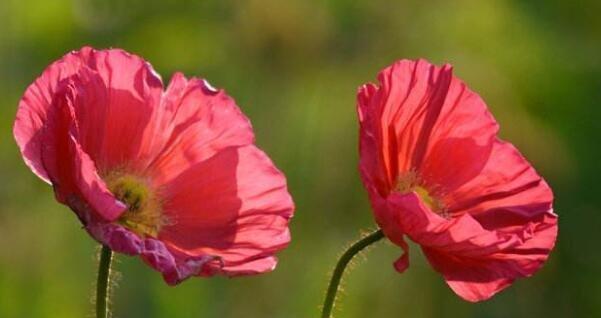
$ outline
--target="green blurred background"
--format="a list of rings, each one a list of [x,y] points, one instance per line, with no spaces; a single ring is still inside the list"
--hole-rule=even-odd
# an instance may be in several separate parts
[[[120,47],[145,57],[167,81],[174,71],[207,78],[214,86],[226,88],[253,122],[259,144],[286,174],[298,209],[291,225],[293,240],[289,248],[280,254],[280,265],[274,273],[248,278],[190,279],[176,288],[168,287],[157,274],[138,259],[120,256],[117,267],[122,276],[114,299],[115,317],[317,317],[330,272],[343,247],[374,224],[357,172],[357,122],[355,112],[356,87],[374,79],[379,70],[397,59],[424,57],[435,63],[452,62],[458,75],[485,99],[501,125],[501,135],[516,144],[552,186],[556,195],[556,211],[560,216],[560,237],[548,263],[535,277],[520,281],[488,302],[470,305],[454,295],[414,246],[411,267],[403,276],[396,273],[391,264],[401,251],[387,242],[374,247],[345,280],[345,291],[336,317],[601,317],[601,239],[601,211],[599,202],[601,93],[601,1],[436,1],[332,0],[326,1],[288,0],[214,1],[74,0],[0,0],[0,236],[0,317],[86,317],[92,314],[91,298],[96,272],[96,244],[82,229],[71,211],[55,202],[51,189],[24,166],[10,132],[18,101],[24,90],[48,64],[69,51],[88,44],[99,48]]]

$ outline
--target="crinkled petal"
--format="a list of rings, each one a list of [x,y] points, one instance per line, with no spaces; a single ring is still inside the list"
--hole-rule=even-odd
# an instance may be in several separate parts
[[[232,147],[222,150],[209,159],[198,163],[169,182],[160,186],[163,190],[165,200],[164,209],[168,221],[159,234],[159,238],[171,248],[189,256],[209,254],[217,256],[222,260],[220,264],[213,262],[208,265],[219,267],[206,270],[205,274],[210,273],[223,273],[230,275],[270,270],[275,260],[269,258],[276,252],[286,247],[290,239],[288,223],[293,213],[294,205],[287,191],[285,177],[275,167],[266,155],[253,145],[241,147]]]
[[[248,145],[254,143],[254,136],[250,122],[241,112],[232,98],[227,95],[223,90],[217,90],[210,86],[205,80],[193,79],[187,80],[182,74],[176,73],[173,78],[162,100],[162,104],[164,109],[163,124],[165,128],[161,133],[169,137],[165,142],[160,152],[148,170],[157,183],[167,183],[192,166],[211,157],[227,147]]]
[[[71,52],[49,66],[26,90],[19,104],[13,129],[14,136],[26,163],[32,170],[37,175],[45,181],[50,183],[46,170],[43,165],[41,154],[42,148],[42,139],[43,135],[42,130],[46,121],[48,111],[53,103],[56,94],[58,90],[66,85],[65,81],[74,75],[81,67],[81,60],[75,52]]]
[[[454,214],[471,213],[485,228],[504,229],[510,232],[514,226],[520,227],[544,211],[552,211],[553,193],[547,184],[536,172],[513,145],[500,141],[495,141],[488,159],[480,174],[454,191],[447,194],[443,198],[450,212]]]
[[[73,99],[74,115],[81,129],[78,141],[101,171],[131,163],[138,165],[148,162],[162,144],[149,142],[157,133],[155,125],[157,114],[153,111],[158,109],[162,92],[161,80],[148,63],[136,56],[119,49],[102,50],[98,51],[87,46],[78,51],[73,51],[51,65],[26,91],[20,103],[14,128],[15,137],[27,164],[43,179],[48,181],[48,176],[42,164],[41,151],[42,130],[50,111],[55,103],[59,87],[68,81],[77,82],[75,95]]]
[[[78,215],[85,225],[94,217],[113,222],[127,207],[115,198],[107,188],[103,180],[99,177],[94,163],[78,142],[79,129],[74,118],[74,110],[72,104],[72,88],[65,86],[63,96],[55,100],[55,106],[48,112],[41,140],[43,145],[41,153],[42,163],[48,177],[52,184],[59,202],[69,205]]]
[[[381,124],[376,114],[379,105],[381,101],[382,95],[374,84],[367,84],[360,87],[357,97],[357,110],[360,124],[359,139],[359,151],[360,153],[359,166],[360,173],[363,183],[372,185],[381,195],[385,195],[393,186],[396,176],[396,171],[391,171],[386,157],[381,150],[381,143],[382,133],[380,129]]]
[[[170,285],[175,285],[189,277],[198,275],[206,264],[216,259],[216,256],[202,254],[191,256],[184,255],[177,253],[173,253],[159,240],[152,238],[142,238],[120,225],[107,223],[96,223],[87,227],[87,229],[93,237],[116,252],[134,256],[139,255],[148,264],[153,268],[162,273],[164,280]]]
[[[377,166],[384,167],[388,177],[388,190],[395,188],[398,175],[410,171],[420,171],[425,182],[450,191],[475,177],[486,161],[488,146],[495,137],[499,127],[479,96],[468,89],[464,83],[453,75],[451,65],[438,67],[423,60],[414,61],[402,60],[381,71],[378,77],[379,87],[368,85],[361,89],[358,100],[362,123],[368,119],[369,124],[361,124],[361,141],[369,137],[375,140],[375,151],[365,146],[361,156],[361,162],[368,166],[373,166],[373,162],[378,162]],[[365,161],[374,156],[378,158]],[[376,171],[372,168],[368,171]]]
[[[119,49],[99,50],[84,48],[78,53],[85,66],[77,74],[79,81],[78,90],[74,101],[75,115],[80,127],[82,145],[101,171],[106,171],[118,168],[127,168],[133,170],[143,170],[158,152],[164,142],[163,134],[158,124],[163,116],[160,102],[163,86],[160,78],[148,63],[139,57]]]
[[[557,219],[555,215],[545,210],[533,212],[529,222],[514,228],[511,232],[486,229],[468,213],[455,218],[447,219],[431,211],[421,201],[415,192],[405,194],[393,193],[388,199],[389,209],[397,211],[399,226],[412,240],[421,245],[432,266],[443,275],[451,288],[460,296],[469,301],[478,301],[488,299],[518,278],[527,277],[535,273],[546,260],[554,245],[557,233]]]

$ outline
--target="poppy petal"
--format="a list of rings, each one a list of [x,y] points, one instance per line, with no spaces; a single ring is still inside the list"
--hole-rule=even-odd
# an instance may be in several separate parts
[[[408,171],[420,171],[425,182],[443,187],[446,191],[450,191],[474,177],[485,162],[489,150],[488,146],[494,139],[498,130],[498,126],[481,98],[469,89],[461,80],[454,76],[450,64],[439,67],[422,60],[414,61],[402,60],[381,71],[378,77],[380,85],[377,89],[372,85],[365,86],[360,91],[358,99],[361,123],[371,120],[372,124],[368,125],[362,124],[361,136],[362,140],[369,136],[376,140],[377,153],[365,147],[371,154],[362,154],[362,164],[368,167],[367,158],[379,155],[383,159],[374,161],[380,166],[384,166],[388,172],[389,189],[394,188],[398,175]],[[373,165],[374,159],[370,159]]]
[[[160,144],[147,142],[162,137],[155,126],[161,117],[160,99],[163,89],[161,79],[147,62],[137,56],[118,49],[96,51],[92,49],[84,48],[78,53],[85,66],[77,74],[81,83],[78,87],[75,103],[75,115],[80,126],[82,146],[94,160],[99,170],[106,171],[126,166],[131,169],[140,170],[149,162],[156,153]]]
[[[45,181],[49,183],[49,179],[41,158],[42,144],[41,140],[43,135],[41,132],[48,116],[48,112],[58,90],[65,86],[65,80],[74,75],[81,67],[81,61],[79,57],[75,52],[71,52],[49,66],[44,71],[26,90],[19,104],[13,129],[13,133],[21,152],[25,162],[35,174]]]
[[[357,110],[360,124],[359,139],[359,146],[360,156],[359,167],[364,184],[373,184],[375,188],[381,195],[385,195],[393,185],[396,172],[389,169],[385,157],[380,150],[381,131],[379,129],[379,119],[375,117],[376,108],[379,102],[379,96],[378,87],[372,84],[366,84],[359,89],[357,97]]]
[[[444,198],[450,212],[455,214],[470,213],[486,228],[506,228],[511,231],[511,226],[515,225],[520,226],[531,221],[530,217],[535,217],[543,211],[552,211],[553,193],[547,184],[536,172],[532,167],[513,145],[502,141],[495,141],[485,166],[481,170],[480,174],[454,191],[447,194]]]
[[[164,241],[172,248],[183,254],[190,255],[202,255],[206,254],[218,256],[222,261],[222,272],[235,276],[239,270],[247,273],[249,263],[261,265],[256,271],[265,270],[268,259],[273,253],[286,247],[290,239],[290,234],[287,226],[294,207],[286,188],[285,178],[274,166],[264,153],[253,146],[231,147],[221,151],[209,159],[198,163],[168,183],[160,186],[163,190],[165,201],[164,208],[168,221],[159,234],[159,238]]]
[[[78,142],[79,128],[74,116],[74,109],[71,101],[73,90],[71,86],[64,86],[63,98],[56,98],[55,107],[48,112],[41,140],[43,145],[41,154],[42,162],[48,177],[54,188],[58,201],[69,205],[86,225],[93,216],[108,221],[114,221],[127,207],[115,198],[107,188],[103,180],[99,177],[94,163]]]
[[[183,257],[179,254],[174,254],[159,240],[152,238],[142,238],[120,225],[108,223],[92,223],[87,228],[91,235],[115,252],[121,253],[132,256],[140,255],[145,262],[158,271],[162,273],[164,280],[170,285],[175,285],[191,276],[197,275],[201,272],[204,265],[216,259],[211,255],[198,255],[191,257]]]
[[[195,164],[211,157],[221,150],[228,147],[248,145],[254,143],[254,136],[250,122],[241,112],[232,98],[227,95],[223,90],[215,90],[206,81],[199,79],[186,80],[181,74],[176,74],[172,80],[163,99],[163,104],[165,109],[166,130],[163,134],[170,136],[148,170],[160,185],[168,182]]]
[[[432,266],[443,275],[451,288],[461,297],[470,301],[478,301],[488,299],[518,278],[530,276],[539,269],[546,260],[550,251],[554,245],[557,229],[555,216],[547,211],[540,211],[537,218],[532,217],[531,222],[511,232],[487,230],[468,213],[455,218],[447,219],[433,212],[423,204],[415,191],[407,194],[393,193],[388,200],[391,209],[399,213],[398,224],[411,239],[421,245]]]
[[[116,166],[131,162],[140,163],[140,159],[150,155],[141,145],[146,136],[156,134],[155,130],[150,132],[150,125],[162,93],[162,82],[156,73],[143,59],[119,49],[97,51],[89,47],[85,47],[80,50],[71,52],[47,68],[44,72],[26,91],[20,103],[14,128],[14,134],[26,162],[39,177],[48,182],[48,176],[41,162],[41,143],[42,129],[60,86],[69,81],[79,81],[78,92],[73,100],[76,118],[81,128],[79,142],[100,170],[108,170]]]

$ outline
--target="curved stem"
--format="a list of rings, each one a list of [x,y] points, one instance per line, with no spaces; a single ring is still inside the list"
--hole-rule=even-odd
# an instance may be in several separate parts
[[[340,258],[335,268],[330,281],[322,310],[321,318],[329,318],[335,301],[342,275],[346,267],[353,257],[368,246],[378,241],[384,237],[382,230],[377,230],[354,243],[348,248]]]
[[[101,251],[98,271],[96,297],[96,318],[108,318],[108,306],[110,282],[111,267],[112,257],[112,251],[108,246],[103,245]]]

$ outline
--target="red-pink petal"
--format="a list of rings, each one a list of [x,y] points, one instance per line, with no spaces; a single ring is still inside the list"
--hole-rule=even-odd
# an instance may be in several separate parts
[[[248,145],[254,143],[254,136],[249,120],[244,116],[236,105],[233,99],[222,90],[214,90],[206,81],[199,79],[186,80],[179,72],[173,78],[163,98],[162,103],[164,110],[163,126],[167,127],[160,133],[170,136],[166,141],[160,152],[148,170],[157,183],[167,183],[192,166],[211,157],[227,147]]]
[[[490,155],[481,171],[477,176],[454,191],[445,195],[444,200],[452,214],[470,213],[486,228],[511,227],[513,223],[518,225],[530,221],[531,217],[536,215],[543,211],[552,211],[553,194],[550,188],[522,156],[515,147],[508,143],[496,140],[492,145]]]
[[[376,86],[372,84],[365,84],[359,90],[357,96],[357,110],[360,124],[359,139],[359,148],[360,154],[359,167],[364,184],[371,184],[381,195],[385,195],[394,185],[396,175],[396,171],[391,171],[391,167],[387,166],[388,159],[381,149],[382,132],[380,128],[380,121],[377,115],[379,110],[379,105],[381,101],[381,94]],[[393,170],[398,169],[394,166]]]
[[[161,231],[159,238],[164,241],[173,249],[183,254],[192,256],[205,254],[218,256],[223,262],[213,272],[224,272],[230,276],[251,271],[262,272],[274,266],[266,266],[267,258],[285,247],[291,239],[287,225],[293,211],[293,203],[287,191],[285,178],[273,165],[264,153],[252,146],[232,147],[221,151],[209,159],[198,163],[168,183],[161,186],[164,190],[165,201],[164,210],[170,221]],[[258,265],[249,269],[250,264]]]
[[[144,149],[143,141],[157,134],[151,123],[156,120],[154,110],[158,108],[162,91],[162,82],[145,60],[118,49],[97,51],[87,46],[80,50],[69,53],[46,69],[42,75],[27,89],[20,103],[14,128],[15,138],[28,165],[44,180],[48,180],[47,174],[41,163],[41,131],[56,98],[58,87],[68,81],[78,82],[73,100],[76,119],[80,127],[79,142],[101,171],[126,163],[145,163],[155,149]]]
[[[53,186],[58,200],[70,206],[86,225],[94,217],[109,221],[113,221],[125,210],[126,206],[115,198],[107,188],[103,181],[98,175],[93,161],[83,150],[78,141],[79,129],[74,118],[74,110],[72,104],[72,87],[64,85],[61,98],[55,98],[54,107],[48,111],[46,120],[40,140],[43,146],[41,150],[42,163]]]
[[[510,284],[514,279],[530,276],[542,266],[554,245],[557,232],[557,217],[548,211],[533,211],[529,222],[514,227],[511,232],[486,229],[468,213],[455,218],[446,219],[431,211],[422,203],[417,194],[411,193],[403,195],[395,193],[388,198],[389,209],[399,212],[398,226],[414,241],[421,245],[426,255],[435,269],[440,272],[458,295],[469,301],[478,301],[487,299]]]
[[[99,170],[104,171],[126,166],[137,171],[143,169],[158,151],[162,144],[157,138],[162,138],[163,132],[158,130],[156,126],[161,116],[160,100],[162,93],[162,83],[160,78],[148,63],[139,57],[118,49],[96,51],[83,49],[80,53],[81,58],[86,67],[77,72],[80,79],[75,104],[76,116],[81,132],[80,140],[85,150],[94,160]]]
[[[81,68],[81,61],[75,52],[71,52],[52,64],[27,88],[19,104],[13,129],[13,133],[26,164],[31,168],[34,173],[47,182],[49,182],[47,172],[43,165],[41,155],[42,142],[41,144],[42,135],[41,131],[45,123],[48,111],[60,86],[65,86],[64,80],[72,76]]]
[[[87,228],[88,232],[97,240],[103,244],[109,247],[112,251],[132,256],[140,256],[149,265],[156,270],[162,273],[164,280],[170,285],[175,285],[189,277],[201,274],[205,265],[217,259],[211,255],[204,255],[188,256],[178,253],[174,253],[168,249],[162,241],[152,238],[142,238],[120,225],[109,223],[92,223]]]
[[[495,138],[498,127],[480,97],[468,89],[462,81],[453,76],[451,65],[438,67],[423,60],[414,61],[402,60],[381,71],[378,77],[381,86],[366,85],[360,90],[358,101],[361,125],[360,138],[363,146],[369,144],[363,140],[373,139],[371,148],[362,146],[361,159],[362,169],[374,171],[374,161],[388,173],[388,191],[395,187],[399,174],[413,170],[421,172],[421,176],[427,183],[440,186],[450,191],[474,177],[485,162],[489,144]],[[379,174],[371,173],[373,178]]]

